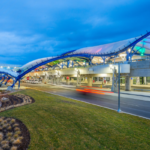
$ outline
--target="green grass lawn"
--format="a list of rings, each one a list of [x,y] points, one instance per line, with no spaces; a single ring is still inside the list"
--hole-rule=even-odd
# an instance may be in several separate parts
[[[23,106],[0,113],[0,116],[12,117],[17,118],[23,122],[26,125],[30,132],[31,138],[29,150],[50,150],[57,149],[61,150],[65,149],[70,150],[85,150],[89,149],[91,150],[104,149],[127,150],[150,150],[150,120],[148,120],[133,116],[125,114],[120,114],[112,110],[107,109],[92,105],[77,101],[67,98],[33,90],[24,90],[19,92],[30,96],[35,99],[35,103],[28,105]]]

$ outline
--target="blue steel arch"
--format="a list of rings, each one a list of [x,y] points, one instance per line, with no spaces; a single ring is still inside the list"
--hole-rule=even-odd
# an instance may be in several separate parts
[[[22,73],[21,72],[17,78],[18,80],[24,76],[24,75],[37,68],[48,63],[61,59],[64,59],[70,57],[82,57],[83,58],[84,57],[89,59],[90,60],[91,55],[87,54],[76,54],[72,55],[60,56],[53,58],[49,59],[40,63],[29,68],[27,69],[29,70],[27,70]]]
[[[3,73],[8,75],[13,78],[15,78],[15,80],[12,86],[13,87],[17,81],[21,81],[20,80],[24,75],[37,68],[40,66],[44,65],[50,62],[57,61],[55,60],[63,59],[71,57],[75,57],[84,58],[91,60],[94,56],[105,57],[109,57],[116,56],[121,53],[127,51],[128,48],[132,48],[133,49],[138,42],[142,41],[142,40],[150,35],[150,32],[147,32],[146,34],[136,39],[131,43],[123,48],[118,50],[118,51],[107,53],[93,53],[95,54],[89,53],[75,53],[75,54],[73,53],[77,50],[74,50],[64,53],[61,55],[56,57],[48,58],[47,59],[45,58],[47,60],[41,61],[41,62],[34,65],[29,66],[31,67],[26,68],[22,68],[22,69],[18,71],[18,74],[13,72],[8,71],[4,71],[0,70],[0,73]],[[139,53],[135,52],[134,55],[139,55]],[[144,54],[146,55],[150,55],[150,54]]]
[[[82,57],[83,58],[84,57],[89,59],[90,61],[91,55],[87,54],[80,54],[82,55],[78,54],[75,54],[73,55],[59,56],[46,60],[39,63],[33,66],[32,66],[26,70],[22,72],[17,76],[15,81],[14,82],[11,87],[13,87],[18,80],[20,83],[20,79],[25,75],[35,69],[50,62],[52,62],[56,60],[63,59],[70,57]]]
[[[0,70],[0,74],[5,74],[6,76],[10,76],[10,77],[15,78],[19,75],[18,74],[14,75],[13,73],[9,71],[9,73],[7,70],[3,71]]]

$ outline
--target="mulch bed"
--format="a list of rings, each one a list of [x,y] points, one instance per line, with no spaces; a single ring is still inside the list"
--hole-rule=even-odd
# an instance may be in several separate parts
[[[6,108],[10,106],[14,106],[18,104],[22,104],[24,101],[23,100],[23,96],[22,98],[14,95],[12,95],[4,94],[6,95],[2,94],[4,95],[0,95],[0,99],[4,97],[9,99],[10,100],[6,102],[2,102],[2,107],[1,105],[0,110],[2,108]],[[36,101],[31,97],[29,98],[33,101],[30,103],[34,103]]]
[[[1,136],[0,137],[0,149],[7,150],[27,150],[28,147],[30,142],[30,134],[27,128],[20,120],[11,118],[1,117],[0,118],[1,122],[0,123],[0,135],[3,135]],[[17,131],[16,129],[17,127]]]
[[[20,120],[11,118],[1,117],[0,118],[0,150],[27,150],[28,147],[30,142],[30,134],[27,128]],[[2,106],[0,107],[0,111],[4,111],[8,109],[12,109],[15,107],[16,107],[28,104],[34,103],[35,101],[33,98],[26,95],[21,94],[17,94],[13,95],[3,94],[4,95],[0,95],[0,100],[2,102]],[[3,102],[1,99],[4,97],[9,99],[9,101]],[[9,136],[7,135],[10,134]],[[16,125],[18,126],[15,126]],[[16,129],[17,128],[19,129]],[[18,131],[20,132],[17,132]]]
[[[16,120],[19,125],[20,125],[20,129],[23,137],[22,143],[23,144],[19,145],[18,150],[27,150],[28,146],[30,142],[30,134],[27,128],[21,121],[17,119],[18,120]]]
[[[1,108],[10,106],[11,105],[21,104],[23,101],[24,100],[13,95],[2,95],[4,96],[0,96],[0,100],[2,97],[9,98],[9,101],[7,102],[2,102],[2,107]]]

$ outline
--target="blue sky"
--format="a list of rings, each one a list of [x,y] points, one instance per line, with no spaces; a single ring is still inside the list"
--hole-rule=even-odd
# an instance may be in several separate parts
[[[27,0],[23,1],[17,0],[6,0],[0,2],[0,64],[17,64],[22,65],[34,59],[58,55],[69,50],[72,50],[84,47],[91,46],[99,45],[126,39],[138,36],[146,33],[146,30],[150,31],[150,21],[149,17],[150,11],[150,0],[119,0],[121,1],[113,0],[77,0],[73,1],[69,0],[59,0],[55,1],[49,0]]]

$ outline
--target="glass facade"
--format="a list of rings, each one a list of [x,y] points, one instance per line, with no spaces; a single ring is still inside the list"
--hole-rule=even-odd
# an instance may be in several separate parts
[[[120,84],[125,84],[125,77],[120,77]]]
[[[105,78],[106,81],[110,81],[110,77],[97,77],[93,77],[93,79],[95,82],[98,81],[103,81],[103,78]]]

